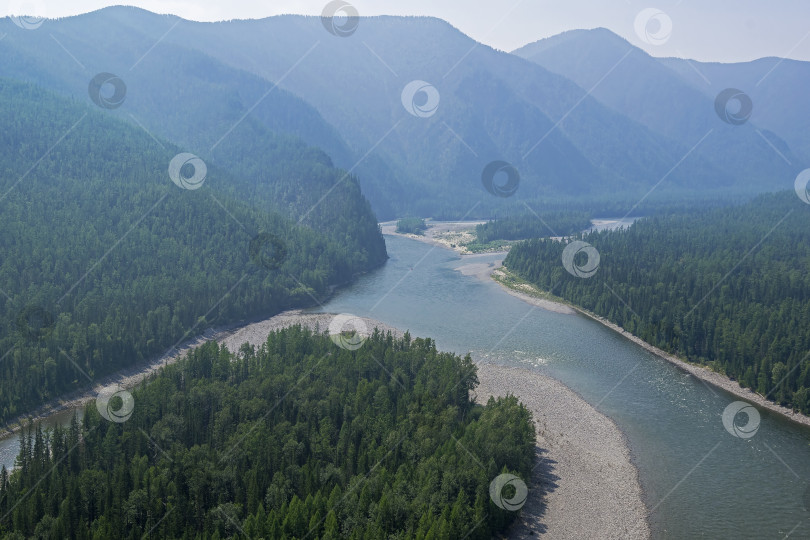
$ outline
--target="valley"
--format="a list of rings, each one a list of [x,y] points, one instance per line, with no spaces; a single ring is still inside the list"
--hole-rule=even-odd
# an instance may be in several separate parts
[[[716,7],[689,0],[661,9],[578,0],[565,4],[410,3],[212,4],[196,0],[159,7],[146,0],[129,5],[10,2],[0,21],[0,525],[1,538],[331,539],[452,540],[502,538],[798,538],[810,536],[810,142],[804,123],[810,54],[800,22],[810,16],[806,5]]]

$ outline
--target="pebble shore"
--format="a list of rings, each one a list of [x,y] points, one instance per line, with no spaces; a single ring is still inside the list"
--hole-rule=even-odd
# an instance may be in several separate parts
[[[624,436],[614,423],[557,380],[529,369],[491,364],[478,364],[480,385],[475,391],[477,402],[484,404],[490,396],[516,395],[532,412],[537,431],[537,461],[529,485],[529,495],[518,522],[510,531],[509,538],[527,538],[540,534],[556,539],[645,539],[651,536],[637,471],[632,462]]]
[[[650,534],[637,473],[622,434],[611,420],[597,411],[560,382],[530,369],[478,363],[478,374],[481,384],[474,392],[477,401],[484,404],[490,395],[515,394],[532,412],[537,430],[536,465],[529,483],[530,492],[518,522],[509,532],[509,538],[526,538],[543,532],[548,538],[649,538]],[[190,349],[212,339],[235,351],[244,343],[260,346],[271,331],[298,324],[319,331],[326,331],[335,315],[292,310],[237,328],[210,330],[198,338],[188,342],[172,353],[137,368],[112,375],[91,391],[65,397],[44,407],[32,417],[43,417],[62,409],[75,407],[93,400],[101,387],[113,384],[130,389],[163,366],[177,361]],[[459,271],[483,278],[491,273],[494,265],[473,263]],[[374,319],[362,318],[369,331],[376,328],[402,337],[402,331]]]
[[[480,386],[473,392],[478,402],[484,404],[490,395],[515,394],[532,412],[537,429],[538,444],[536,449],[537,463],[529,486],[546,486],[539,489],[532,489],[518,524],[509,531],[509,538],[526,538],[534,534],[545,533],[548,538],[612,538],[647,539],[650,534],[636,468],[632,463],[627,445],[620,431],[611,420],[597,411],[575,393],[556,380],[529,369],[477,363]],[[267,320],[248,325],[219,340],[234,352],[245,342],[259,346],[271,331],[296,324],[324,331],[335,315],[322,313],[308,313],[296,310],[282,313]],[[401,336],[404,332],[376,320],[363,318],[369,330],[375,328]]]

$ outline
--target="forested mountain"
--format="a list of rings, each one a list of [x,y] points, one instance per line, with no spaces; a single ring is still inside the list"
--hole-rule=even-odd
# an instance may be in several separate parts
[[[0,228],[0,423],[62,393],[87,386],[100,376],[147,359],[208,328],[311,303],[329,292],[330,288],[383,263],[387,254],[375,217],[353,178],[332,167],[327,156],[291,138],[265,137],[261,148],[243,147],[241,151],[259,153],[264,160],[249,161],[231,171],[210,164],[200,188],[183,190],[170,179],[169,165],[182,150],[98,109],[61,98],[36,86],[0,79]],[[186,166],[176,172],[188,181],[205,168]],[[299,215],[312,208],[300,225]]]
[[[709,108],[706,121],[720,124],[706,140],[707,149],[684,157],[704,136],[676,138],[663,134],[589,96],[586,89],[527,60],[480,45],[437,18],[363,17],[355,33],[344,39],[328,33],[319,17],[281,16],[262,20],[198,23],[129,8],[111,8],[84,15],[46,23],[54,39],[43,39],[41,32],[21,32],[10,24],[0,47],[13,77],[32,78],[59,91],[81,98],[91,75],[102,70],[120,75],[130,86],[120,114],[130,113],[152,132],[195,145],[191,150],[225,167],[232,165],[215,141],[248,110],[248,119],[233,132],[249,138],[251,129],[295,134],[326,149],[344,169],[354,166],[364,190],[381,217],[407,214],[440,217],[490,217],[498,210],[528,201],[593,207],[638,200],[663,178],[667,179],[644,202],[652,205],[678,198],[702,199],[745,195],[775,189],[774,173],[794,172],[751,127],[730,131]],[[520,184],[513,198],[492,197],[482,186],[482,169],[495,159],[511,162],[520,173]],[[438,107],[417,118],[403,107],[403,92],[414,79],[433,85]],[[410,108],[423,106],[424,91],[405,98]],[[276,83],[307,103],[272,87]],[[782,147],[777,136],[768,135],[770,143]],[[301,116],[301,127],[288,120]]]
[[[695,154],[718,169],[733,173],[741,178],[758,179],[767,184],[770,176],[796,174],[797,156],[810,158],[805,145],[792,136],[794,131],[803,129],[802,117],[794,107],[794,103],[801,100],[795,90],[785,90],[780,96],[763,93],[756,84],[757,80],[770,74],[768,65],[751,66],[748,71],[757,78],[719,77],[696,62],[681,60],[681,69],[671,69],[671,60],[655,58],[605,28],[589,30],[574,30],[524,46],[513,53],[572,80],[584,88],[593,88],[593,96],[606,105],[673,141],[698,141],[712,129],[712,134],[695,150]],[[743,125],[728,125],[720,119],[715,109],[715,100],[721,92],[729,87],[737,88],[751,97],[754,107]],[[785,74],[781,66],[772,75],[781,81]],[[727,108],[732,112],[740,104],[730,101]],[[774,114],[783,118],[782,124],[771,121]],[[810,82],[810,70],[805,70],[804,83]],[[739,182],[728,183],[729,189],[738,189]],[[791,88],[789,84],[780,84],[778,88]]]
[[[115,74],[127,86],[122,102],[107,112],[156,136],[170,141],[227,170],[242,166],[247,151],[259,148],[263,151],[251,153],[249,162],[256,167],[251,180],[264,183],[263,171],[274,172],[273,156],[265,156],[265,146],[277,144],[273,139],[290,135],[324,151],[339,166],[349,171],[360,158],[347,145],[337,130],[323,119],[315,108],[270,81],[227,65],[193,48],[191,43],[160,41],[144,30],[148,26],[176,22],[180,19],[150,14],[151,20],[130,20],[131,25],[123,25],[93,14],[50,22],[48,34],[21,30],[5,19],[0,20],[0,28],[7,32],[7,39],[0,41],[0,50],[5,58],[3,76],[35,83],[82,102],[93,103],[88,96],[88,83],[99,72]],[[397,183],[390,170],[375,156],[369,156],[352,172],[380,178],[393,194]],[[383,216],[391,213],[390,207],[378,203],[377,209]],[[127,8],[119,8],[132,15],[149,13]]]
[[[713,98],[722,90],[729,87],[744,89],[750,96],[754,104],[752,121],[761,127],[777,134],[786,141],[793,152],[806,160],[810,160],[810,139],[805,120],[810,114],[810,107],[803,91],[810,80],[810,62],[781,58],[768,57],[748,62],[726,63],[697,62],[674,58],[659,59],[661,63],[676,72],[696,88]]]
[[[565,243],[546,240],[530,240],[514,245],[503,265],[537,286],[604,317],[651,344],[699,363],[707,364],[774,401],[809,413],[810,401],[810,277],[810,208],[791,192],[762,196],[743,206],[648,218],[636,222],[630,229],[587,234],[584,239],[599,252],[600,263],[595,274],[588,279],[573,276],[560,264]]]
[[[210,341],[135,390],[133,415],[124,423],[107,422],[90,406],[82,423],[46,435],[37,427],[22,434],[18,470],[9,478],[4,468],[0,477],[0,527],[6,538],[141,538],[145,536],[164,538],[460,538],[487,539],[504,529],[518,514],[497,508],[489,497],[490,481],[504,471],[528,478],[534,456],[535,434],[530,412],[512,396],[490,400],[485,407],[473,405],[468,393],[479,383],[471,359],[437,351],[432,340],[394,339],[376,332],[357,352],[338,348],[328,337],[295,327],[271,334],[260,348],[244,345],[236,355]]]

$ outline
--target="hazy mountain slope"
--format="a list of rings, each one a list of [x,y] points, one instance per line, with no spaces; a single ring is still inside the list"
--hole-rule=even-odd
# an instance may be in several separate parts
[[[591,99],[578,86],[531,63],[477,44],[440,20],[385,17],[362,20],[358,31],[348,39],[331,36],[316,17],[277,17],[266,20],[205,24],[164,18],[135,9],[113,8],[85,16],[100,25],[137,27],[157,41],[166,34],[155,50],[174,43],[198,49],[225,62],[274,80],[316,106],[323,116],[342,133],[356,155],[382,158],[394,167],[401,182],[375,175],[360,175],[365,189],[377,201],[384,196],[394,207],[420,213],[452,212],[459,216],[476,207],[471,215],[487,215],[495,200],[481,186],[481,170],[493,159],[512,161],[521,173],[521,187],[515,199],[526,198],[579,204],[597,200],[638,200],[676,164],[696,141],[681,145],[666,140]],[[747,182],[707,163],[687,159],[652,196],[671,201],[674,192],[690,195],[695,185],[720,194],[724,185]],[[418,119],[404,111],[400,94],[407,83],[417,78],[435,84],[442,98],[436,115]]]
[[[810,62],[776,58],[764,58],[749,62],[725,64],[717,63],[706,63],[691,61],[691,65],[682,59],[667,58],[658,60],[677,73],[699,90],[712,97],[725,88],[732,87],[741,89],[751,97],[754,106],[751,121],[765,129],[775,132],[787,141],[791,148],[805,163],[810,161],[810,134],[806,128],[806,120],[810,114],[810,105],[806,97],[806,89],[810,81]]]
[[[378,146],[394,163],[404,164],[418,190],[433,199],[437,185],[453,199],[470,206],[486,194],[480,186],[480,171],[487,162],[499,158],[512,162],[521,172],[523,183],[517,197],[575,194],[579,200],[620,192],[637,197],[667,173],[697,141],[675,145],[584,95],[585,91],[565,79],[511,55],[479,45],[444,22],[435,19],[382,17],[362,19],[355,35],[342,39],[326,33],[319,19],[294,16],[211,25],[189,23],[178,26],[169,38],[198,43],[210,54],[274,80],[286,74],[282,85],[311,102],[357,147],[372,148],[395,124],[397,129]],[[436,115],[426,119],[412,117],[403,110],[399,92],[413,78],[433,83],[442,97]],[[672,186],[733,183],[735,178],[699,160],[677,169],[669,179]],[[257,57],[237,53],[249,47],[264,52]]]
[[[98,72],[110,72],[126,83],[126,96],[121,106],[109,112],[160,137],[164,137],[229,169],[239,164],[223,159],[222,145],[243,141],[259,141],[275,133],[292,135],[325,150],[336,164],[347,169],[357,162],[357,158],[347,146],[336,129],[327,123],[314,108],[292,94],[257,76],[229,67],[198,51],[165,40],[160,43],[142,28],[153,28],[160,22],[171,25],[177,20],[133,9],[119,8],[134,19],[125,24],[111,20],[104,14],[117,13],[116,9],[47,23],[47,32],[21,30],[6,20],[0,21],[8,35],[0,44],[0,52],[4,56],[4,76],[37,83],[81,101],[91,103],[88,93],[88,83]],[[365,161],[354,173],[379,176],[395,191],[395,182],[389,168],[377,159]],[[390,215],[390,210],[381,199],[374,204],[384,214]],[[138,24],[142,15],[149,15],[150,23]],[[252,160],[262,160],[261,152],[251,156]]]
[[[686,70],[697,76],[693,68],[684,61],[681,74],[606,29],[571,31],[527,45],[517,50],[515,54],[571,79],[584,88],[593,89],[592,95],[603,103],[673,141],[691,146],[711,130],[712,134],[695,150],[695,154],[724,172],[733,174],[736,179],[771,187],[787,187],[796,170],[786,161],[795,162],[794,153],[780,137],[782,126],[771,134],[763,130],[773,128],[768,124],[758,124],[760,117],[757,113],[745,125],[730,125],[722,121],[715,111],[714,101],[717,94],[729,86],[717,87],[707,92],[705,88],[699,89],[683,76]],[[779,178],[785,180],[782,185],[777,184]]]
[[[312,303],[312,296],[326,295],[332,287],[384,262],[385,247],[373,215],[351,179],[312,213],[317,230],[331,226],[331,233],[318,233],[283,216],[286,203],[301,198],[302,187],[277,181],[257,186],[217,166],[209,166],[203,185],[195,190],[180,189],[169,176],[169,162],[181,150],[103,112],[56,96],[38,87],[0,79],[0,210],[0,358],[0,423],[60,393],[86,386],[100,376],[167,350],[174,344],[209,327]],[[282,139],[276,145],[274,175],[286,171],[306,177],[308,191],[324,193],[342,173],[305,152],[295,152],[296,146]]]
[[[323,147],[340,165],[353,169],[380,215],[407,214],[484,217],[506,204],[521,207],[525,199],[545,205],[630,206],[661,182],[646,202],[677,201],[736,196],[781,188],[793,171],[761,136],[765,136],[789,158],[790,152],[774,134],[758,134],[754,126],[728,126],[713,114],[713,104],[688,85],[684,103],[659,98],[661,86],[648,81],[632,92],[615,72],[600,83],[625,99],[625,110],[602,103],[577,84],[530,61],[478,44],[443,21],[429,18],[378,17],[361,19],[356,33],[344,39],[328,33],[319,17],[284,16],[255,21],[195,23],[131,8],[110,8],[48,24],[54,39],[48,41],[42,32],[10,32],[0,47],[12,60],[13,76],[34,79],[55,88],[67,84],[72,95],[80,96],[89,75],[101,70],[114,72],[128,81],[127,101],[117,114],[132,114],[150,130],[188,145],[224,167],[239,168],[240,160],[224,160],[218,140],[227,132],[226,144],[251,146],[268,131],[290,133]],[[481,182],[482,169],[493,160],[507,160],[521,173],[520,187],[514,197],[505,200],[488,194]],[[434,85],[439,101],[434,114],[410,115],[402,104],[403,88],[416,79]],[[406,105],[419,108],[426,95],[417,92]],[[87,65],[83,70],[55,40]],[[640,108],[630,107],[633,94],[645,104]],[[631,54],[624,62],[648,61]],[[586,72],[605,74],[588,64]],[[660,128],[672,116],[673,128]]]

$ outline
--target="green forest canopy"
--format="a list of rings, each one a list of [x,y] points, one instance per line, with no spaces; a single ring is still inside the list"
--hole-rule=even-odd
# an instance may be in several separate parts
[[[83,388],[103,375],[151,358],[213,325],[225,325],[296,306],[311,305],[337,285],[383,263],[388,256],[375,217],[353,178],[332,167],[326,155],[289,137],[276,137],[271,133],[249,140],[260,164],[246,160],[226,169],[210,163],[204,185],[195,191],[180,189],[168,178],[168,164],[181,150],[103,112],[55,96],[37,87],[0,79],[0,212],[0,358],[0,422],[4,422],[66,392]],[[224,163],[236,148],[223,143]]]
[[[649,343],[693,361],[707,365],[776,402],[810,414],[810,214],[810,208],[790,192],[761,196],[746,205],[642,219],[626,230],[591,233],[583,237],[600,253],[601,265],[594,276],[588,279],[571,276],[560,264],[564,243],[546,240],[530,240],[514,245],[504,263],[510,270],[535,285],[610,320]]]
[[[424,233],[427,228],[425,221],[425,219],[416,217],[406,217],[398,220],[396,224],[396,233],[416,234],[420,235]]]
[[[45,433],[37,426],[22,434],[18,470],[0,475],[0,525],[7,538],[39,537],[56,538],[177,538],[311,538],[488,539],[508,526],[517,514],[500,509],[489,498],[490,481],[505,471],[528,479],[534,458],[535,432],[530,412],[512,396],[489,400],[486,406],[474,405],[468,394],[479,383],[472,359],[438,351],[430,339],[393,338],[376,330],[357,352],[338,348],[328,337],[296,326],[275,332],[258,349],[246,344],[234,355],[212,341],[190,352],[179,363],[169,366],[133,391],[134,413],[124,424],[104,420],[92,405],[87,408],[84,423]]]

